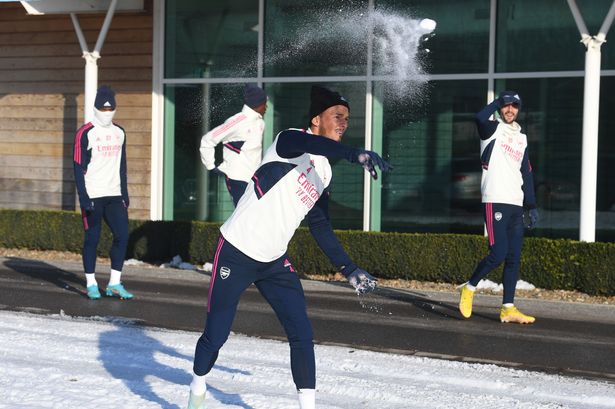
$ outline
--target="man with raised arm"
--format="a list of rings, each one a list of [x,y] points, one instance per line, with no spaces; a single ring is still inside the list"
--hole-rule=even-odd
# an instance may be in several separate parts
[[[521,126],[516,122],[522,103],[520,96],[515,91],[503,91],[498,98],[480,111],[476,116],[476,121],[480,138],[480,147],[482,167],[482,176],[481,189],[484,214],[489,243],[489,254],[480,261],[469,281],[461,286],[459,309],[464,318],[469,318],[472,313],[473,296],[479,281],[504,261],[503,280],[503,304],[500,311],[500,322],[530,324],[536,321],[534,317],[521,313],[513,304],[520,266],[520,261],[524,232],[523,216],[525,207],[529,212],[529,228],[535,227],[538,219],[534,189],[532,168],[529,159],[527,137],[521,130]],[[500,119],[496,121],[488,119],[498,110]]]
[[[349,104],[341,95],[325,88],[314,86],[311,91],[309,130],[289,129],[280,132],[267,152],[233,213],[221,228],[221,234],[215,253],[209,291],[205,329],[196,346],[189,404],[190,409],[203,409],[206,391],[206,377],[216,361],[220,349],[227,340],[241,294],[253,283],[271,306],[285,329],[290,345],[291,372],[297,391],[301,409],[313,409],[315,405],[315,361],[312,329],[307,313],[302,285],[287,253],[288,243],[306,215],[311,233],[330,260],[347,278],[358,293],[368,293],[376,287],[376,279],[353,263],[335,236],[328,215],[329,188],[332,176],[329,158],[341,158],[360,165],[370,173],[373,178],[377,178],[376,167],[385,172],[391,168],[377,153],[347,146],[340,143],[348,126]]]

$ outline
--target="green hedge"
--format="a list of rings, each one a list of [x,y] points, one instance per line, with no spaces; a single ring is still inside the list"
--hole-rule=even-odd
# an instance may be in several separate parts
[[[478,262],[487,252],[487,242],[485,237],[477,235],[390,233],[352,231],[337,231],[338,238],[353,260],[363,268],[383,278],[459,283],[466,281]],[[586,243],[569,240],[557,240],[531,237],[525,239],[520,278],[542,288],[576,290],[595,295],[615,295],[615,243]],[[185,260],[200,264],[211,260],[219,234],[219,224],[195,221],[191,222],[174,222],[130,220],[130,236],[127,257],[153,262],[167,261],[179,254]],[[81,252],[83,233],[82,222],[79,213],[62,211],[38,211],[0,210],[0,247]],[[323,274],[332,273],[334,269],[315,243],[307,229],[300,227],[290,243],[289,253],[298,271]],[[99,251],[99,255],[108,255],[111,239],[110,230],[104,224]],[[501,267],[488,277],[494,281],[501,281]]]

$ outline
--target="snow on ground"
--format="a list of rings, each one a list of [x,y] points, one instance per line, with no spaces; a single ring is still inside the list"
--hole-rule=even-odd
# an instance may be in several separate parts
[[[105,317],[94,319],[76,318],[63,315],[47,316],[0,311],[0,408],[126,408],[184,408],[187,401],[194,347],[199,333],[140,327],[124,319]],[[615,384],[499,367],[494,365],[474,364],[418,357],[372,352],[333,346],[317,346],[317,408],[322,409],[390,409],[435,408],[510,409],[615,408]],[[222,350],[209,380],[207,408],[286,409],[299,407],[290,375],[288,345],[282,342],[232,335]]]
[[[480,289],[490,290],[493,292],[503,292],[503,284],[499,282],[499,284],[487,279],[483,279],[478,282],[477,288]],[[536,288],[534,285],[523,280],[517,280],[516,290],[533,290]]]

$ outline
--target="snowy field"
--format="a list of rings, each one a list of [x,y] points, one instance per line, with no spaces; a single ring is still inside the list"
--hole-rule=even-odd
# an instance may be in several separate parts
[[[64,315],[46,316],[0,311],[0,408],[184,408],[187,402],[193,352],[199,333],[143,328],[122,319],[103,318],[91,319],[69,317]],[[472,364],[425,358],[356,350],[343,347],[317,346],[317,408],[322,409],[349,409],[470,408],[501,409],[522,408],[615,408],[615,384],[504,368],[493,365]],[[288,347],[286,343],[233,335],[222,350],[209,380],[207,408],[290,409],[298,407],[289,369]]]

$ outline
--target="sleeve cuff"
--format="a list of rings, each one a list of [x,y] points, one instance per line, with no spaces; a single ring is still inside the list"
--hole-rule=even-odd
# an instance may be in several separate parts
[[[352,272],[358,268],[358,266],[352,262],[348,263],[350,264],[339,266],[339,268],[340,272],[346,277],[348,277]]]

